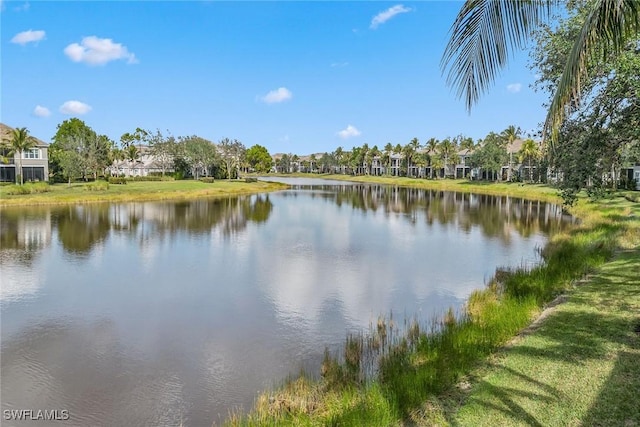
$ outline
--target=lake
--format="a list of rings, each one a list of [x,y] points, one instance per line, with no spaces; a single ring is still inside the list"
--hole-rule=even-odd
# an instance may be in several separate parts
[[[1,409],[68,410],[69,420],[55,425],[76,426],[210,425],[224,419],[235,408],[249,409],[258,393],[305,369],[316,375],[326,347],[337,351],[348,333],[364,331],[382,315],[402,319],[417,317],[426,321],[452,307],[457,310],[473,290],[484,286],[497,268],[536,264],[548,237],[571,224],[558,206],[513,198],[463,194],[311,179],[278,179],[293,185],[289,190],[229,199],[39,207],[2,209],[0,227]]]

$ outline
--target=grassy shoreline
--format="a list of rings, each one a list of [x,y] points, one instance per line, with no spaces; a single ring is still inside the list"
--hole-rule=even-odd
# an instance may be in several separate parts
[[[7,186],[0,186],[0,207],[15,206],[66,204],[109,202],[132,202],[205,198],[227,197],[281,190],[287,188],[286,184],[259,181],[253,182],[219,180],[213,183],[207,183],[191,180],[182,181],[131,181],[124,185],[110,184],[107,188],[100,191],[91,191],[91,184],[79,183],[73,183],[70,187],[66,184],[56,184],[48,186],[50,191],[23,195],[7,195]]]
[[[302,377],[261,395],[250,413],[232,415],[229,425],[476,425],[485,418],[494,420],[483,425],[568,425],[599,418],[592,397],[600,395],[597,405],[605,408],[608,424],[640,423],[638,412],[611,409],[619,395],[614,384],[632,386],[631,396],[639,391],[639,381],[629,380],[624,374],[638,371],[640,364],[637,338],[633,345],[632,316],[609,327],[611,336],[625,335],[628,340],[608,352],[596,353],[588,363],[574,370],[572,362],[592,344],[606,341],[606,337],[595,337],[589,345],[558,346],[557,340],[570,344],[580,342],[588,333],[598,334],[591,316],[574,316],[571,329],[553,324],[554,313],[547,320],[551,326],[540,331],[554,331],[553,339],[546,340],[552,350],[531,350],[527,340],[504,351],[504,345],[529,325],[556,296],[569,293],[572,310],[587,311],[592,303],[604,298],[584,293],[591,289],[602,294],[598,287],[605,283],[611,287],[609,305],[600,309],[601,318],[615,317],[621,306],[640,307],[640,297],[637,287],[627,302],[620,300],[626,282],[618,277],[640,277],[640,205],[618,196],[599,202],[580,201],[570,212],[582,221],[576,228],[555,236],[543,251],[544,263],[529,270],[521,269],[498,273],[489,286],[472,294],[462,317],[447,316],[436,324],[412,324],[404,334],[378,352],[379,372],[372,380],[363,380],[361,373],[362,358],[373,348],[378,350],[388,331],[387,326],[378,324],[366,337],[348,337],[342,357],[327,357],[322,367],[323,377],[317,380]],[[321,178],[380,183],[440,190],[472,192],[559,201],[555,191],[547,187],[501,183],[493,185],[455,181],[440,182],[380,177],[351,177],[320,175]],[[523,400],[536,402],[538,394],[543,397],[537,403],[535,415],[531,415]],[[585,274],[595,274],[587,286],[575,287]],[[505,354],[506,362],[494,367],[495,354]],[[521,390],[518,381],[538,387],[537,391]],[[553,354],[544,364],[539,361],[540,353],[546,351]],[[611,371],[620,370],[617,382],[608,381],[607,376],[616,376]],[[512,368],[508,361],[520,357],[520,364]],[[548,417],[547,405],[556,407],[553,417]],[[552,388],[564,391],[555,395],[549,392]],[[531,339],[538,339],[541,332],[534,332]],[[550,377],[556,382],[552,385],[545,384]],[[551,372],[541,382],[537,377]],[[576,393],[565,393],[572,385]],[[625,250],[621,258],[610,260]],[[577,411],[562,411],[575,406]],[[610,360],[624,360],[623,365]],[[521,372],[523,365],[531,371]]]

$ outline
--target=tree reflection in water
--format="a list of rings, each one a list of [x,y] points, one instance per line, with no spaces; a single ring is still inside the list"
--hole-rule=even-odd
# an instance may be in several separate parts
[[[0,241],[3,255],[19,259],[24,263],[31,262],[36,253],[50,244],[53,229],[66,253],[78,257],[85,257],[95,248],[105,242],[112,233],[134,234],[141,245],[153,238],[163,240],[182,232],[192,236],[204,235],[216,230],[227,237],[246,229],[248,223],[265,223],[274,209],[270,196],[266,194],[222,199],[169,202],[71,205],[62,207],[22,208],[5,208],[0,228]],[[547,234],[557,233],[570,222],[559,206],[542,202],[519,199],[506,196],[501,197],[365,184],[345,184],[341,185],[294,185],[291,190],[278,193],[281,197],[297,197],[300,192],[309,193],[312,198],[322,198],[341,207],[346,205],[364,213],[382,210],[385,215],[398,215],[415,224],[421,216],[429,226],[437,225],[458,228],[468,233],[477,226],[486,237],[501,239],[508,244],[513,231],[525,238],[538,233]]]

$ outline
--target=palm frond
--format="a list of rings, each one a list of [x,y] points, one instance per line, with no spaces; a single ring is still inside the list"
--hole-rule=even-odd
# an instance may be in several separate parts
[[[545,134],[550,131],[552,136],[551,141],[556,140],[559,127],[573,105],[577,105],[580,100],[580,92],[583,81],[587,78],[587,64],[590,59],[602,59],[606,61],[608,55],[617,55],[626,47],[626,43],[633,37],[640,33],[640,2],[636,0],[597,0],[587,17],[578,38],[573,47],[551,103],[545,123]],[[598,46],[603,46],[604,58],[593,58]]]
[[[497,76],[500,70],[504,68],[513,50],[523,48],[535,28],[550,15],[552,8],[559,0],[466,0],[450,29],[450,39],[445,49],[441,62],[442,73],[447,73],[447,84],[456,88],[457,98],[464,98],[468,111],[477,102],[481,94],[486,92]]]

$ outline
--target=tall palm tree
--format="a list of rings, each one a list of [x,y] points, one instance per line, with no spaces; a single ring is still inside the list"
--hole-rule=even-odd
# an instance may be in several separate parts
[[[537,144],[531,139],[527,139],[523,144],[519,153],[521,163],[524,159],[528,159],[529,179],[530,182],[533,182],[533,175],[532,171],[531,162],[533,159],[537,159],[539,155],[539,148]]]
[[[517,139],[521,136],[521,129],[513,125],[509,125],[505,130],[501,132],[500,136],[508,147]],[[512,164],[513,162],[511,150],[509,148],[509,162],[507,172],[507,179],[510,183],[512,172]]]
[[[447,167],[449,163],[454,161],[456,154],[456,147],[449,138],[445,138],[439,145],[439,151],[444,161],[445,179],[447,175]]]
[[[339,146],[340,147],[337,147],[333,154],[336,160],[337,164],[340,169],[342,169],[342,164],[344,155],[343,148]]]
[[[129,175],[132,176],[132,171],[135,167],[135,165],[139,159],[140,157],[140,152],[136,146],[134,145],[136,144],[132,144],[128,146],[127,146],[125,150],[125,155],[127,160],[130,162]]]
[[[554,10],[565,2],[558,0],[535,1],[515,0],[508,1],[492,0],[466,0],[459,12],[450,30],[451,37],[445,49],[441,62],[442,70],[447,73],[447,83],[456,88],[458,97],[464,98],[468,111],[495,80],[500,70],[506,66],[511,52],[515,49],[522,49],[530,38],[534,30],[551,17]],[[545,122],[545,129],[551,131],[554,139],[569,107],[580,100],[580,92],[583,82],[587,80],[587,65],[590,59],[600,59],[597,55],[619,54],[632,38],[640,34],[640,3],[636,0],[595,0],[590,6],[579,35],[573,45],[549,108]]]
[[[391,155],[393,151],[393,145],[389,142],[385,145],[384,150],[383,165],[385,168],[385,173],[390,176],[390,168],[389,168],[391,160]]]
[[[368,153],[369,160],[368,158],[367,163],[369,166],[370,171],[371,171],[373,160],[378,159],[378,163],[380,158],[381,153],[377,145],[374,145],[370,150]],[[376,170],[379,172],[379,162]],[[379,175],[379,173],[376,173],[376,175]]]
[[[425,146],[427,149],[429,157],[430,171],[430,178],[433,179],[433,172],[435,167],[434,164],[434,160],[436,156],[437,150],[439,143],[438,139],[432,137],[426,142]]]
[[[23,185],[24,181],[22,166],[22,160],[24,151],[30,150],[32,148],[36,145],[36,139],[29,135],[28,129],[24,127],[22,128],[17,128],[12,130],[8,141],[3,141],[3,145],[8,149],[8,154],[12,155],[16,154],[18,159],[17,172],[16,179],[20,177],[19,185]]]

